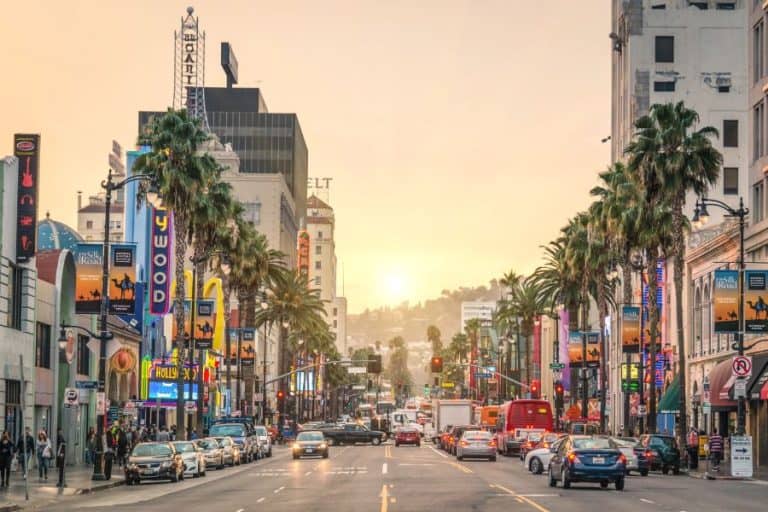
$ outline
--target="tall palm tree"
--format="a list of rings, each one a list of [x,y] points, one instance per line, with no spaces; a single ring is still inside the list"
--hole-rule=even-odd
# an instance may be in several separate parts
[[[204,193],[204,187],[218,170],[219,166],[209,154],[200,154],[200,148],[209,137],[203,129],[199,119],[189,116],[186,110],[177,111],[169,109],[165,114],[154,119],[140,138],[139,144],[150,146],[150,151],[138,157],[133,167],[134,173],[150,176],[156,185],[166,207],[173,212],[175,235],[175,290],[174,313],[179,339],[175,340],[177,348],[177,357],[179,394],[181,398],[183,350],[185,284],[184,277],[184,262],[191,219],[191,206],[197,196]],[[184,418],[184,408],[177,405],[177,422],[180,438],[185,439]]]
[[[432,347],[432,355],[438,355],[441,353],[442,349],[441,333],[438,327],[434,325],[430,325],[427,329],[427,339],[430,343]]]

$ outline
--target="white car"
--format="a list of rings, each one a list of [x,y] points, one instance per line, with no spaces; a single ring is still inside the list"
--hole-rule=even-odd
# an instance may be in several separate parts
[[[525,467],[532,473],[537,474],[541,474],[548,469],[553,454],[552,450],[556,450],[562,440],[560,439],[552,443],[551,447],[545,448],[539,448],[529,451],[526,455],[524,462]]]
[[[257,425],[254,429],[258,438],[262,457],[272,457],[272,449],[271,438],[267,429],[265,426]]]
[[[206,472],[205,457],[203,450],[198,447],[193,441],[177,441],[172,443],[179,454],[180,452],[184,465],[184,476],[198,477],[205,476]]]

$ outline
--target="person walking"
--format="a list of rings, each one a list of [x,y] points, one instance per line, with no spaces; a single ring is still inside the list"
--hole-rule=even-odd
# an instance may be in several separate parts
[[[44,431],[45,430],[40,430],[37,437],[36,446],[37,461],[38,465],[39,481],[47,480],[48,474],[48,464],[53,455],[52,447],[50,441]]]
[[[124,465],[127,453],[128,453],[128,440],[127,435],[124,428],[118,428],[117,433],[117,455],[118,467],[122,467]]]
[[[86,463],[90,464],[94,464],[95,460],[96,442],[96,435],[94,427],[90,427],[86,439],[86,446],[85,459]]]
[[[698,454],[699,438],[698,433],[695,427],[691,427],[687,437],[687,447],[689,459],[689,469],[698,469]]]
[[[114,452],[112,444],[112,438],[111,431],[107,430],[102,436],[102,445],[104,446],[103,463],[103,472],[105,476],[105,480],[111,480],[111,475],[113,462]]]
[[[26,427],[24,434],[19,437],[16,448],[20,468],[25,479],[27,475],[26,470],[35,450],[35,441],[31,434],[29,427]]]
[[[7,431],[4,431],[0,440],[0,488],[8,488],[10,484],[10,471],[15,449],[13,444]]]
[[[709,439],[710,455],[713,464],[713,468],[715,471],[719,471],[720,462],[722,458],[723,448],[723,439],[718,433],[716,427]]]
[[[66,442],[63,433],[63,431],[60,427],[57,432],[57,440],[56,465],[58,469],[58,478],[57,487],[61,488],[66,487],[65,482],[65,469],[66,447]]]
[[[170,442],[171,438],[169,432],[167,431],[165,426],[162,426],[156,436],[156,441],[159,442]]]

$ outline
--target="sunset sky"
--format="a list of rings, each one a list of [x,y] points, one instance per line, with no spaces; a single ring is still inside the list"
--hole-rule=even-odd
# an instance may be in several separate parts
[[[262,88],[270,112],[297,112],[309,150],[311,177],[333,177],[330,199],[337,217],[337,251],[351,312],[404,300],[417,301],[437,296],[444,289],[483,284],[511,268],[527,274],[540,263],[542,245],[553,239],[569,217],[589,204],[589,190],[609,160],[609,146],[600,142],[610,131],[610,4],[605,1],[440,0],[170,1],[54,1],[3,2],[0,30],[3,69],[0,108],[0,155],[11,154],[13,132],[41,132],[41,219],[48,209],[53,218],[76,227],[76,192],[95,193],[105,176],[112,138],[127,148],[134,146],[138,110],[164,109],[172,102],[173,36],[187,5],[193,5],[207,36],[207,86],[225,85],[219,62],[219,43],[229,40],[239,60],[240,85]]]

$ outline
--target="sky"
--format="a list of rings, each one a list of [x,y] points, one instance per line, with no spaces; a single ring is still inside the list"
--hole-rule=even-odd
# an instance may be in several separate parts
[[[337,253],[350,312],[437,297],[442,290],[484,284],[510,270],[527,274],[542,262],[541,246],[554,239],[569,217],[590,204],[589,190],[610,160],[609,145],[600,142],[610,131],[610,3],[605,1],[441,0],[259,0],[177,1],[173,0],[3,1],[0,28],[2,75],[0,90],[0,154],[11,154],[13,132],[41,133],[40,218],[49,210],[52,218],[76,227],[77,191],[95,194],[107,172],[107,157],[113,138],[129,149],[135,144],[138,110],[166,109],[173,99],[173,33],[190,4],[207,34],[206,85],[221,86],[226,81],[219,65],[219,43],[229,40],[239,61],[240,85],[261,88],[271,112],[297,112],[309,150],[309,176],[333,178],[329,199],[336,212]]]

